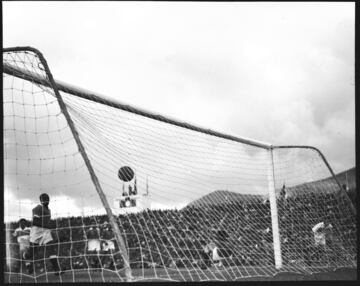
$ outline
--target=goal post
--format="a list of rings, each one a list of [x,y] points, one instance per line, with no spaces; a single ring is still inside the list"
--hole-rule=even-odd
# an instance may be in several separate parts
[[[212,130],[144,110],[54,79],[44,58],[35,48],[17,48],[3,49],[4,169],[4,199],[6,235],[6,259],[5,272],[7,282],[117,282],[125,280],[139,281],[157,279],[165,281],[188,281],[235,280],[249,277],[272,276],[281,271],[307,273],[320,271],[329,267],[355,267],[357,262],[356,251],[356,211],[346,192],[324,156],[318,149],[306,146],[277,146]],[[25,218],[30,223],[32,208],[37,205],[39,193],[49,193],[53,226],[52,233],[57,254],[65,270],[64,276],[54,277],[48,260],[42,252],[32,259],[36,270],[31,274],[27,273],[21,253],[24,237],[19,236],[19,220]],[[325,240],[313,232],[314,226],[323,223],[328,227]],[[314,244],[314,237],[321,242]]]
[[[322,162],[324,165],[324,169],[328,171],[330,177],[331,176],[340,192],[344,192],[347,190],[342,187],[334,172],[329,163],[324,155],[318,148],[312,146],[300,145],[302,146],[296,145],[280,145],[278,146],[272,146],[273,149],[280,149],[278,150],[285,149],[289,149],[287,150],[296,149],[300,149],[304,150],[308,149],[311,152],[316,154],[320,157]],[[346,194],[344,198],[347,198],[349,205],[350,210],[355,216],[356,212],[356,209],[354,205],[350,200]]]
[[[324,268],[355,267],[357,262],[356,251],[357,247],[356,220],[356,210],[346,191],[342,186],[322,152],[317,148],[310,146],[287,146],[273,146],[274,185],[277,190],[277,215],[279,219],[279,232],[281,240],[281,251],[284,268],[294,271],[300,264],[308,272],[316,272]],[[322,225],[320,229],[316,230],[318,225]]]
[[[274,167],[273,150],[271,147],[269,150],[269,162],[268,173],[269,195],[269,199],[271,214],[271,219],[273,238],[274,257],[275,263],[275,268],[279,270],[282,268],[282,264],[281,247],[279,227],[278,220],[278,216],[277,201],[275,188],[274,175]]]
[[[74,139],[81,155],[89,172],[92,181],[103,205],[105,209],[117,241],[121,250],[121,254],[124,260],[125,272],[127,280],[130,281],[133,279],[126,247],[120,232],[120,230],[112,212],[107,199],[103,191],[96,174],[88,157],[84,147],[79,137],[78,133],[65,104],[59,92],[56,84],[54,80],[51,72],[45,59],[40,51],[31,47],[18,47],[16,48],[9,48],[3,49],[3,53],[29,52],[33,53],[36,59],[34,59],[35,64],[37,64],[37,68],[44,71],[44,75],[48,84],[47,84],[52,90],[57,100],[60,107],[61,112],[65,117]]]

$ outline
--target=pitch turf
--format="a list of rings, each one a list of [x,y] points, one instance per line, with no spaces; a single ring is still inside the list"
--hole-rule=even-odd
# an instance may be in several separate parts
[[[172,281],[231,281],[308,281],[313,280],[320,281],[343,280],[349,281],[357,279],[357,273],[356,269],[344,269],[332,270],[310,275],[287,272],[279,273],[273,276],[260,276],[255,272],[254,268],[249,268],[243,267],[240,273],[228,268],[223,270],[209,269],[195,272],[184,269],[180,271],[172,271],[168,269],[167,273],[164,269],[136,269],[132,270],[136,282]],[[124,273],[117,273],[110,271],[68,271],[60,276],[56,276],[52,273],[37,276],[36,279],[27,275],[11,274],[6,273],[4,276],[4,283],[59,283],[63,282],[67,283],[76,282],[117,282],[124,281]],[[242,274],[244,278],[236,278],[234,275],[238,276]],[[259,268],[255,271],[259,272]]]

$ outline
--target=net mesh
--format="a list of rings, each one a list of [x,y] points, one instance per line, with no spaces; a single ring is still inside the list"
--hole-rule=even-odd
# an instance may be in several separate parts
[[[356,230],[356,216],[352,203],[345,191],[333,177],[331,177],[323,159],[315,149],[287,148],[275,150],[274,162],[276,187],[280,192],[278,202],[278,207],[280,227],[280,233],[282,240],[282,257],[289,268],[295,269],[300,267],[312,272],[331,267],[338,268],[351,266],[356,267],[357,254],[356,243],[357,239]],[[313,228],[320,223],[324,223],[322,230],[317,235]]]
[[[134,280],[153,279],[184,281],[234,280],[246,277],[275,275],[271,207],[269,201],[269,150],[217,137],[146,117],[100,102],[76,96],[69,86],[61,89],[60,93],[118,224],[126,245]],[[32,51],[3,52],[7,72],[3,73],[5,210],[6,234],[6,266],[7,282],[37,281],[56,282],[107,282],[124,281],[124,262],[104,208],[52,88],[48,84],[48,77],[37,54]],[[274,178],[277,198],[283,265],[295,271],[312,271],[313,267],[327,267],[331,258],[315,261],[311,241],[308,248],[298,243],[298,239],[312,235],[312,225],[329,218],[333,227],[333,236],[343,254],[333,261],[338,266],[356,266],[354,216],[347,206],[351,204],[344,192],[340,191],[322,159],[311,150],[281,149],[274,151]],[[65,274],[55,277],[45,249],[36,249],[34,273],[29,274],[22,259],[19,238],[13,235],[20,218],[25,218],[31,227],[32,210],[39,202],[40,193],[49,193],[53,225],[52,230],[54,240],[50,244],[55,250]],[[130,166],[135,175],[127,183],[119,179],[118,172],[122,166]],[[283,183],[286,187],[287,198],[282,196]],[[333,247],[332,253],[341,252]]]

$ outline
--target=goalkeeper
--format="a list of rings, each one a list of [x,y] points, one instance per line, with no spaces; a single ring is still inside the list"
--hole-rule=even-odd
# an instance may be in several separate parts
[[[40,195],[40,204],[35,207],[32,211],[32,219],[33,217],[32,226],[30,232],[30,249],[25,256],[27,260],[32,260],[35,254],[39,249],[39,247],[44,247],[46,257],[49,256],[55,275],[59,275],[65,272],[61,270],[56,251],[55,245],[50,244],[53,240],[50,227],[51,219],[51,212],[48,206],[50,201],[49,195],[45,193]],[[28,263],[28,270],[29,274],[33,274],[33,262]]]

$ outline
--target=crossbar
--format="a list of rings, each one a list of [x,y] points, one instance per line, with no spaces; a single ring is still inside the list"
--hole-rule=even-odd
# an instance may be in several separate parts
[[[201,127],[175,119],[148,111],[140,108],[131,106],[105,97],[105,96],[73,86],[55,79],[58,90],[71,94],[75,96],[96,102],[116,108],[149,118],[198,132],[237,142],[261,148],[266,149],[271,149],[271,144],[266,143],[246,138],[242,138]],[[8,65],[4,63],[3,66],[3,72],[44,86],[51,87],[48,79],[41,76],[41,75],[22,70],[21,68]]]

